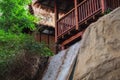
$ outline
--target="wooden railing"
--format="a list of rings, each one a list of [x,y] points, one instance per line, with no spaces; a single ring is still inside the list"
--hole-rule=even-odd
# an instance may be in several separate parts
[[[60,36],[61,35],[73,27],[75,27],[75,23],[76,25],[75,20],[75,9],[74,8],[63,17],[57,21],[57,23],[58,29],[57,27],[58,31],[57,35]]]
[[[106,8],[112,10],[120,6],[120,0],[105,0],[106,6]]]
[[[78,23],[75,21],[77,20],[75,16],[75,8],[74,8],[70,11],[63,17],[61,19],[57,20],[57,36],[56,36],[57,38],[60,37],[70,30],[76,27],[76,24],[79,24],[80,27],[80,24],[86,20],[90,17],[94,15],[96,15],[94,14],[100,11],[103,13],[106,11],[104,10],[110,9],[112,10],[119,6],[120,6],[120,0],[84,0],[84,1],[77,5]]]
[[[80,23],[88,18],[93,15],[94,15],[94,13],[98,12],[101,8],[100,4],[101,6],[100,1],[101,0],[86,0],[84,1],[78,5],[78,22]]]

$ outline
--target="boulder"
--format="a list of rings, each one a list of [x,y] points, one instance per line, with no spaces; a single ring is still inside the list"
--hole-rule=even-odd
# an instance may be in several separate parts
[[[83,36],[83,38],[81,42],[81,46],[80,48],[78,57],[75,71],[74,75],[74,79],[72,80],[120,80],[120,8],[115,9],[115,10],[99,19],[98,21],[90,25],[86,30]]]

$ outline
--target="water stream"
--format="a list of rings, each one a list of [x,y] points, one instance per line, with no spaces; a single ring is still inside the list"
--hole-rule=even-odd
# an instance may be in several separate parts
[[[52,57],[51,56],[50,62],[48,66],[48,68],[45,73],[42,79],[43,80],[68,80],[72,71],[73,67],[75,63],[76,58],[78,54],[80,46],[80,42],[78,42],[76,43],[69,48],[65,50],[61,51],[56,55]]]

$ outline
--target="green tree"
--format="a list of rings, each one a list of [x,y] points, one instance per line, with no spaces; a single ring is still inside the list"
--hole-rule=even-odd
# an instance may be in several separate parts
[[[31,30],[35,30],[35,24],[36,18],[32,15],[29,12],[28,7],[27,5],[31,4],[31,1],[29,0],[23,0],[25,1],[19,0],[0,0],[0,80],[5,80],[6,73],[9,71],[10,67],[9,65],[11,65],[15,60],[18,55],[22,53],[33,54],[35,54],[41,56],[51,56],[52,54],[52,52],[47,48],[45,44],[37,42],[34,40],[33,36],[31,36],[27,34],[23,34],[22,31],[25,28],[29,28]]]
[[[22,31],[24,27],[25,28],[28,28],[32,30],[36,29],[35,28],[35,24],[34,26],[35,19],[36,20],[34,16],[33,16],[29,13],[27,4],[31,4],[31,0],[23,0],[25,1],[19,0],[0,0],[0,15],[1,13],[0,18],[0,29],[5,29],[3,30],[9,31],[9,30],[17,33]]]

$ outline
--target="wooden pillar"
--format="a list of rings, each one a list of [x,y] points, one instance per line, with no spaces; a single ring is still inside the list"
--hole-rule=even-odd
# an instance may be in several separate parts
[[[106,7],[106,0],[101,0],[101,1],[102,13],[105,13]]]
[[[48,46],[50,49],[50,30],[48,28],[49,33],[48,31]]]
[[[55,53],[57,54],[58,52],[58,43],[57,45],[58,38],[57,40],[58,32],[58,26],[57,21],[59,17],[58,15],[59,11],[58,13],[58,7],[57,0],[54,0],[54,7],[55,19],[55,37],[56,49]]]
[[[77,0],[74,0],[75,11],[75,15],[76,25],[76,29],[77,31],[79,27],[78,22],[78,11],[77,4]]]
[[[55,42],[57,42],[57,40],[58,28],[57,21],[59,17],[58,14],[58,9],[57,0],[54,0],[54,7],[55,19]]]

